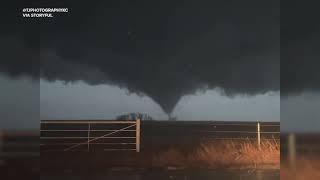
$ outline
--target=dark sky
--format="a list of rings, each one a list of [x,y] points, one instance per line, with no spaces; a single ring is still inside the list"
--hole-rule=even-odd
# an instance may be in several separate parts
[[[279,4],[277,0],[261,2],[252,0],[238,1],[216,1],[206,0],[195,3],[191,0],[185,1],[173,1],[169,0],[155,1],[97,1],[90,3],[79,3],[53,4],[55,6],[70,7],[70,13],[48,20],[28,20],[20,18],[13,19],[11,29],[5,28],[6,36],[2,44],[5,54],[5,65],[2,70],[13,76],[20,75],[38,76],[39,70],[36,65],[40,66],[40,76],[50,81],[59,80],[68,81],[82,80],[91,85],[104,84],[116,85],[132,92],[148,96],[158,103],[165,112],[170,114],[182,96],[195,93],[199,89],[212,89],[218,87],[223,88],[226,95],[246,94],[252,95],[279,90],[280,64],[279,60],[280,36],[279,26],[280,16]],[[20,58],[25,59],[22,65]],[[14,20],[18,23],[13,24]]]
[[[283,95],[294,95],[292,94],[300,95],[298,94],[305,91],[320,92],[320,70],[319,72],[320,63],[319,59],[320,55],[319,47],[320,35],[320,24],[318,19],[319,15],[318,8],[311,3],[303,3],[300,1],[283,1],[289,3],[282,3],[281,11],[286,12],[281,15],[281,91]]]
[[[191,0],[179,1],[164,0],[160,1],[126,1],[117,0],[113,1],[97,1],[91,2],[83,1],[58,3],[49,1],[18,6],[13,2],[1,12],[3,22],[7,24],[0,32],[2,55],[0,70],[5,76],[41,78],[40,89],[43,99],[40,103],[47,103],[43,106],[47,113],[43,115],[61,117],[61,111],[57,111],[56,104],[64,104],[63,101],[51,104],[51,100],[62,96],[71,87],[75,92],[69,96],[83,101],[91,96],[95,99],[97,86],[120,87],[119,92],[126,91],[147,98],[157,106],[152,112],[162,111],[168,114],[177,114],[176,108],[184,102],[188,104],[184,97],[198,97],[188,103],[200,101],[207,102],[214,96],[216,101],[225,103],[232,99],[232,104],[237,102],[256,101],[262,119],[277,117],[278,111],[271,108],[279,105],[280,101],[272,100],[281,96],[272,94],[280,90],[280,39],[281,43],[281,95],[287,99],[310,91],[315,93],[319,91],[319,73],[317,63],[318,52],[314,47],[316,43],[318,26],[309,25],[315,20],[315,9],[311,6],[294,5],[294,1],[287,3],[285,7],[289,14],[284,17],[280,27],[280,2],[276,0],[262,1],[251,0],[235,1],[219,1],[205,0],[196,2]],[[21,7],[50,7],[69,7],[69,13],[59,15],[50,19],[21,19]],[[208,117],[224,119],[229,118],[199,111],[195,118]],[[240,110],[244,103],[231,107],[231,111]],[[88,88],[89,85],[93,88],[85,94],[76,91]],[[247,118],[251,111],[246,111],[239,119]],[[45,89],[57,89],[56,93],[46,93]],[[61,82],[76,82],[68,85],[61,85]],[[270,117],[261,114],[272,111]],[[218,87],[221,93],[213,94]],[[179,117],[189,114],[180,112]],[[264,106],[268,102],[278,103]],[[280,37],[280,30],[285,33]],[[106,97],[111,92],[105,91]],[[210,102],[207,106],[217,104]],[[194,110],[189,107],[189,113]],[[199,95],[199,91],[205,92]]]

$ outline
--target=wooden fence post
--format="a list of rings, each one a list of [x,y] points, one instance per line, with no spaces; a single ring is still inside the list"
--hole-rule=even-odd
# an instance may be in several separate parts
[[[257,125],[257,138],[258,148],[261,149],[261,135],[260,122],[258,122]]]
[[[291,168],[294,168],[295,167],[296,155],[296,141],[295,134],[291,133],[288,136],[288,152],[289,164]]]
[[[136,121],[136,152],[140,152],[140,129],[141,121],[142,120],[138,119]]]

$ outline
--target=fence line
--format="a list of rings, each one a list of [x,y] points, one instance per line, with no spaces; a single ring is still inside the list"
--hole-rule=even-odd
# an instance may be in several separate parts
[[[256,127],[256,129],[255,131],[251,131],[243,130],[245,131],[237,130],[202,130],[197,132],[210,133],[227,133],[225,134],[231,133],[250,134],[256,134],[256,137],[245,137],[247,138],[239,137],[229,137],[221,138],[217,137],[213,139],[226,140],[255,140],[257,141],[257,145],[260,149],[261,147],[261,141],[264,140],[275,140],[279,141],[281,139],[279,138],[262,138],[262,135],[265,134],[279,134],[280,136],[280,124],[263,124],[260,122],[256,122],[258,123],[241,123],[243,124],[238,123],[234,123],[230,124],[226,123],[225,124],[221,123],[217,124],[210,124],[210,126],[214,126],[215,128],[218,126],[249,126]],[[279,131],[262,131],[262,127],[279,127]]]
[[[90,151],[91,145],[136,145],[135,149],[139,153],[141,141],[140,132],[141,121],[129,121],[99,120],[88,120],[90,121],[82,120],[42,120],[40,125],[46,125],[50,128],[41,128],[40,132],[43,133],[49,132],[56,133],[71,133],[69,137],[65,135],[61,136],[53,135],[55,134],[40,137],[41,140],[57,140],[57,141],[50,144],[45,143],[41,143],[41,147],[58,145],[59,147],[71,145],[64,150],[68,151],[83,145],[87,145],[87,151]],[[280,140],[279,134],[280,136],[280,124],[257,122],[237,123],[205,122],[204,128],[209,127],[213,130],[192,130],[188,132],[205,133],[209,136],[205,138],[210,138],[210,133],[215,133],[215,137],[211,137],[214,139],[221,140],[256,140],[258,146],[260,149],[262,140]],[[126,124],[131,126],[119,129],[111,128],[113,129],[103,128],[102,124]],[[60,129],[50,129],[51,125],[57,126],[58,125],[68,125],[68,124],[72,125],[79,124],[78,128],[66,126]],[[135,135],[131,136],[126,135],[120,136],[109,136],[118,132],[135,133]],[[71,140],[79,139],[80,142],[58,143],[58,140],[67,140],[73,141]],[[110,139],[114,143],[93,142],[100,139]],[[119,142],[122,140],[127,141],[135,139],[135,142]],[[76,132],[83,133],[88,132],[85,134],[74,136]],[[99,134],[95,134],[95,132],[100,133],[105,132],[106,134],[99,136]],[[233,130],[231,129],[241,128],[237,130]],[[235,133],[234,137],[232,137],[232,133]],[[135,127],[135,129],[130,129],[131,127]],[[227,129],[220,129],[220,127]],[[84,125],[87,125],[86,129]],[[244,128],[245,126],[249,128]]]

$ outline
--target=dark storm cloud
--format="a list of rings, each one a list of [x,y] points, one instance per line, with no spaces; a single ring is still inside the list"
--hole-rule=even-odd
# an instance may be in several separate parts
[[[1,30],[1,49],[5,51],[2,57],[5,61],[1,65],[0,70],[13,76],[24,75],[31,75],[35,77],[39,75],[39,66],[41,77],[48,80],[63,80],[67,82],[82,80],[90,84],[111,84],[126,88],[131,92],[149,96],[159,104],[166,113],[170,113],[181,97],[187,94],[191,94],[200,89],[222,88],[227,95],[244,94],[252,95],[280,89],[280,83],[280,19],[280,6],[278,0],[266,1],[247,0],[241,1],[173,1],[169,0],[155,1],[116,1],[77,2],[77,4],[53,4],[47,3],[41,6],[68,7],[69,13],[50,19],[35,19],[31,20],[19,18],[21,10],[12,17],[7,17],[15,22],[8,25],[5,29]]]
[[[281,91],[282,95],[289,96],[287,95],[301,93],[304,91],[309,91],[320,92],[320,53],[319,49],[320,35],[319,11],[318,7],[313,4],[309,4],[308,2],[292,1],[284,1],[282,4],[281,11],[284,12],[281,18]]]

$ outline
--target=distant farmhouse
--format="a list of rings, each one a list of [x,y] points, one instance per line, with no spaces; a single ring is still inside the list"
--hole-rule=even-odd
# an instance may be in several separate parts
[[[116,117],[117,120],[134,120],[138,119],[143,120],[152,120],[154,119],[150,116],[144,113],[131,113],[122,115]]]

